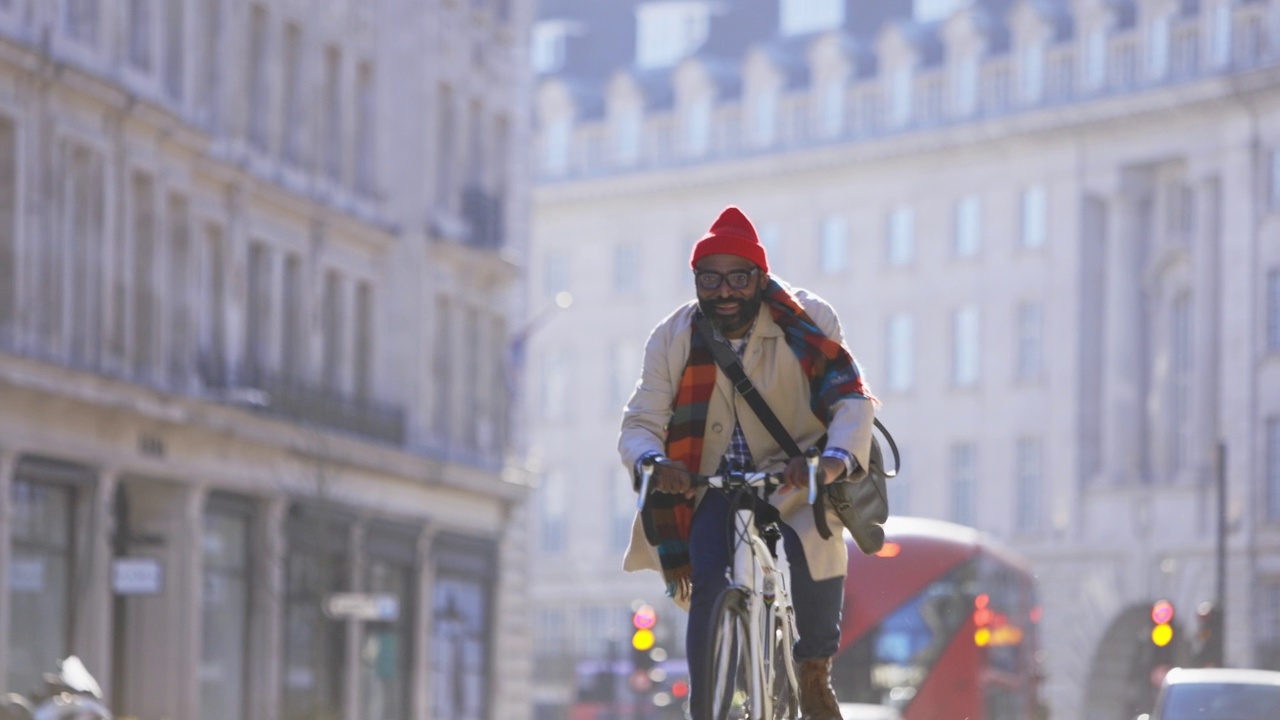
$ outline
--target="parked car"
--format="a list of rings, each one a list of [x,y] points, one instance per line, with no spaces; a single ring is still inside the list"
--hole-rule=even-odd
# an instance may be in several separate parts
[[[840,703],[839,706],[844,720],[901,720],[901,716],[895,708],[889,706],[857,703]]]
[[[1151,720],[1251,720],[1276,717],[1280,710],[1280,672],[1247,669],[1217,668],[1202,669],[1174,668],[1167,673],[1157,698]]]

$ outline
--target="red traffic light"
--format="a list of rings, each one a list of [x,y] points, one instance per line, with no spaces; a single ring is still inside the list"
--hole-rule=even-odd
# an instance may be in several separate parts
[[[643,630],[651,630],[656,624],[656,612],[652,606],[648,605],[642,605],[634,612],[632,620],[633,625],[636,629]]]
[[[1154,623],[1161,625],[1170,623],[1174,615],[1174,609],[1171,603],[1165,600],[1160,600],[1153,604],[1151,612],[1151,618]]]

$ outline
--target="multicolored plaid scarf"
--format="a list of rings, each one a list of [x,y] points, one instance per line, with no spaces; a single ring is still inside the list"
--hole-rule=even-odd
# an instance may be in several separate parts
[[[831,409],[839,400],[853,396],[873,398],[863,382],[857,362],[841,344],[825,336],[790,292],[774,278],[764,289],[764,302],[776,324],[783,330],[785,341],[795,354],[809,381],[811,410],[824,426],[831,422]],[[666,444],[666,457],[681,461],[694,473],[701,465],[704,435],[709,403],[715,386],[718,368],[702,334],[691,324],[691,340],[689,356],[675,397]],[[645,503],[645,521],[660,541],[656,543],[668,594],[686,599],[691,589],[691,569],[688,541],[694,508],[693,499],[673,494],[655,493]],[[695,311],[694,324],[700,316],[700,311]]]

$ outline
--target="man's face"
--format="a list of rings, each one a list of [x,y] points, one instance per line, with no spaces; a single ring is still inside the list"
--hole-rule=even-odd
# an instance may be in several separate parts
[[[701,259],[694,270],[698,301],[703,314],[709,318],[716,329],[727,338],[736,338],[744,335],[759,312],[767,276],[748,260],[739,256],[727,254],[712,254]],[[745,276],[746,284],[741,288],[731,286],[741,283]]]

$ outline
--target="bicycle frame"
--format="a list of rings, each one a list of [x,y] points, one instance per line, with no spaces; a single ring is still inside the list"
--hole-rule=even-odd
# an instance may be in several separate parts
[[[748,671],[746,680],[750,718],[774,718],[775,697],[772,686],[781,679],[788,694],[790,717],[795,717],[799,686],[794,659],[791,653],[797,634],[789,588],[790,570],[782,538],[776,538],[776,559],[756,527],[754,506],[749,504],[745,507],[733,507],[732,559],[726,569],[728,585],[717,605],[733,593],[741,593],[746,602],[745,655]],[[780,484],[781,473],[735,473],[726,475],[697,478],[708,486],[733,492]],[[727,702],[723,690],[729,680],[726,667],[715,667],[714,687],[704,688],[714,718],[728,717],[730,708],[718,708],[715,703]],[[811,448],[806,457],[809,473],[809,500],[813,503],[817,492],[816,470],[819,452]],[[650,461],[643,464],[638,507],[643,509],[655,463]],[[782,658],[775,657],[781,631]],[[715,664],[715,647],[711,647],[708,662]],[[711,638],[714,646],[719,634],[713,626]],[[720,622],[725,618],[713,616],[713,622]],[[779,669],[785,673],[785,678],[779,678]]]

